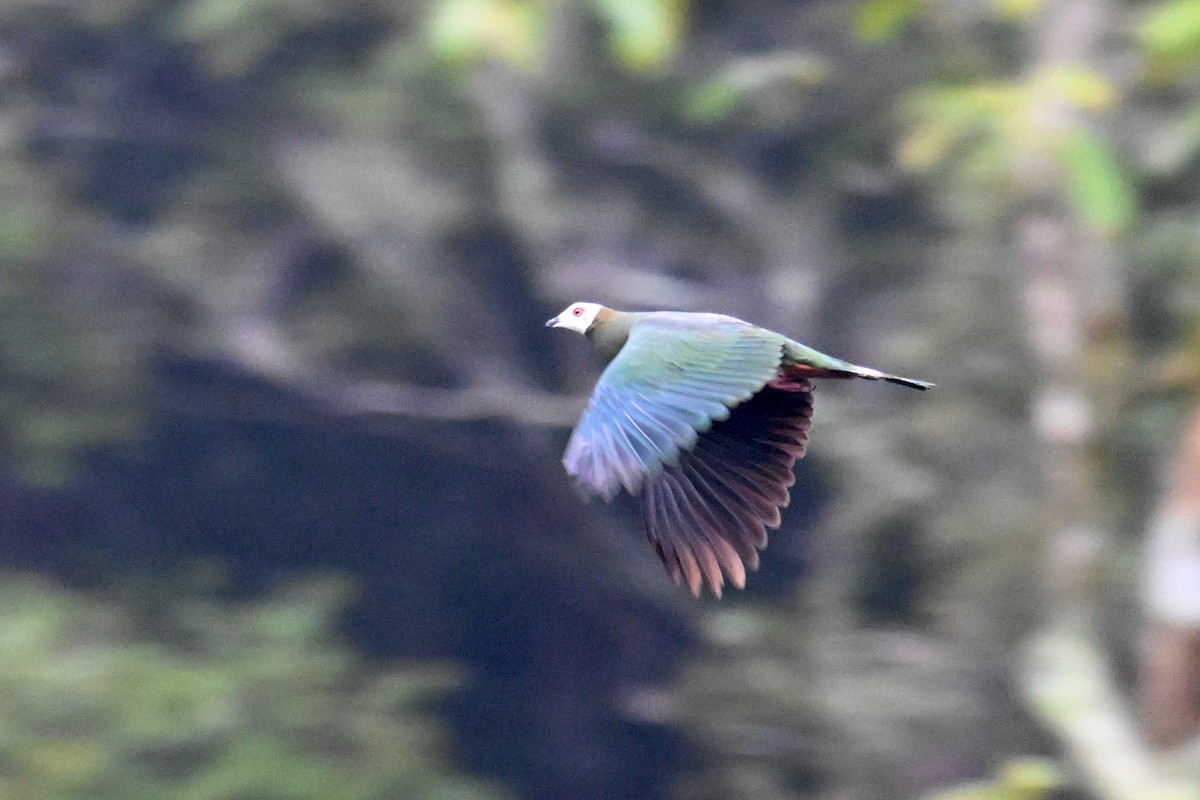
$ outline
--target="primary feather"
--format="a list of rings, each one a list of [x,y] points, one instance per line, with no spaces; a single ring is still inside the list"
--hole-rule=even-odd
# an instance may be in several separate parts
[[[734,587],[743,588],[747,570],[758,569],[758,551],[767,545],[767,530],[780,526],[780,508],[789,505],[794,462],[805,454],[812,413],[811,385],[803,379],[777,387],[768,385],[736,409],[726,420],[716,422],[677,463],[646,483],[643,496],[643,520],[651,544],[675,582],[685,581],[693,594],[698,594],[703,581],[716,596],[721,596],[722,570]]]
[[[562,462],[583,493],[610,499],[622,488],[640,497],[647,538],[674,581],[684,583],[697,596],[704,585],[719,597],[726,580],[742,589],[748,570],[756,569],[770,529],[780,525],[780,509],[789,503],[795,461],[805,454],[813,407],[811,378],[861,378],[890,381],[924,390],[932,384],[880,372],[827,356],[779,334],[724,315],[675,312],[625,313],[588,303],[576,303],[546,324],[583,332],[610,359],[568,444]]]

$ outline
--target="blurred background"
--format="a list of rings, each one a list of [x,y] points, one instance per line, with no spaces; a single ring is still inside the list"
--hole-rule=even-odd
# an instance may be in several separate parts
[[[0,799],[365,800],[828,800],[912,798],[1197,798],[1200,712],[1200,0],[90,0],[3,0],[0,20]],[[542,322],[572,301],[733,313],[850,360],[938,383],[928,394],[877,384],[821,384],[809,456],[798,465],[792,505],[745,592],[695,601],[666,579],[628,502],[584,505],[571,490],[558,459],[601,366],[582,337],[544,330]]]

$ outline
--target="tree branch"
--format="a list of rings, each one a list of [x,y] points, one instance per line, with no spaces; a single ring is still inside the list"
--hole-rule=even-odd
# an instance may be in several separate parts
[[[1134,798],[1182,800],[1198,800],[1200,792],[1193,783],[1169,774],[1155,758],[1137,732],[1130,712],[1116,688],[1114,680],[1090,637],[1060,626],[1044,630],[1031,639],[1021,671],[1021,683],[1026,699],[1045,724],[1056,733],[1073,761],[1084,768],[1083,774],[1089,788],[1102,800],[1130,800]]]
[[[448,389],[372,381],[359,381],[307,387],[308,392],[327,401],[329,406],[344,415],[355,416],[385,415],[445,421],[473,421],[491,419],[509,421],[523,426],[565,428],[573,426],[586,402],[586,398],[570,397],[505,385],[471,387],[462,389]]]
[[[242,418],[297,421],[299,417],[328,415],[342,418],[397,417],[447,421],[501,420],[532,427],[567,428],[573,426],[587,401],[585,397],[564,396],[513,383],[497,373],[467,375],[469,382],[464,388],[431,387],[370,379],[359,379],[311,364],[304,356],[302,347],[289,338],[285,330],[260,319],[245,319],[222,326],[205,352],[189,354],[193,358],[226,366],[262,384],[282,391],[311,404],[299,407],[269,402],[270,397],[257,390],[253,398],[204,398],[203,403],[207,410],[236,411]]]

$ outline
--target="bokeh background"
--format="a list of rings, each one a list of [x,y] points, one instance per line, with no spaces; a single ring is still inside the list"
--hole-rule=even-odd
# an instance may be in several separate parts
[[[0,20],[0,800],[786,800],[1197,798],[1200,650],[1200,0],[88,0],[3,0]],[[793,503],[745,592],[696,601],[669,582],[647,548],[630,503],[584,505],[572,492],[558,458],[600,366],[584,340],[541,325],[570,301],[733,313],[855,362],[938,382],[928,394],[868,383],[820,385],[811,454],[799,465]]]

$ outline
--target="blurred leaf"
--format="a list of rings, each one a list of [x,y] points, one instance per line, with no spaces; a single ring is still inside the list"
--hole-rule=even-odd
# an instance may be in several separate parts
[[[975,146],[971,154],[991,159],[997,150],[1011,144],[1004,139],[1011,136],[1011,127],[1020,116],[1018,112],[1023,99],[1021,88],[1007,83],[987,83],[964,86],[937,87],[917,92],[908,99],[904,113],[912,120],[908,132],[900,141],[897,150],[897,161],[905,168],[919,171],[929,169],[941,163],[958,144],[970,140]]]
[[[1066,778],[1061,768],[1053,762],[1039,758],[1013,758],[1002,765],[995,779],[988,781],[975,781],[938,791],[926,796],[926,800],[1040,800],[1067,785]]]
[[[249,15],[256,9],[257,3],[244,0],[197,0],[183,6],[181,21],[181,31],[191,38],[200,39],[215,35],[222,35],[245,24]]]
[[[957,126],[942,120],[931,120],[926,124],[917,127],[900,141],[897,156],[898,163],[902,168],[919,172],[927,170],[941,162],[961,139],[963,131]]]
[[[531,69],[540,61],[545,41],[545,11],[535,3],[510,0],[445,0],[436,5],[429,20],[427,34],[431,48],[438,57],[448,62],[463,64],[495,57],[520,68]]]
[[[998,783],[1010,791],[1010,795],[1016,798],[1039,798],[1056,789],[1064,787],[1067,782],[1063,770],[1054,762],[1043,758],[1028,757],[1010,759],[1002,765],[998,777]]]
[[[661,70],[674,56],[681,45],[685,23],[685,11],[684,0],[592,0],[597,12],[607,23],[613,53],[622,65],[633,72],[646,73]]]
[[[1084,220],[1101,233],[1112,235],[1125,231],[1132,222],[1135,209],[1134,192],[1110,147],[1098,137],[1081,129],[1064,139],[1058,149],[1058,155],[1065,172],[1067,194]]]
[[[1065,98],[1077,107],[1092,110],[1102,110],[1111,107],[1119,98],[1116,88],[1108,79],[1094,70],[1076,64],[1056,66],[1034,79],[1032,88],[1036,90],[1047,89]]]
[[[685,94],[684,112],[695,122],[710,122],[725,118],[746,101],[761,98],[762,103],[778,108],[780,95],[795,95],[809,91],[811,87],[823,83],[828,74],[828,67],[822,59],[804,52],[784,52],[776,55],[748,57],[732,60],[719,75],[693,88]]]
[[[992,0],[994,6],[999,14],[1005,18],[1017,20],[1024,19],[1031,16],[1041,10],[1045,0]]]
[[[879,43],[898,36],[926,7],[926,0],[865,0],[855,9],[852,25],[853,34],[860,40],[870,43]]]
[[[1151,56],[1174,59],[1193,59],[1200,54],[1200,0],[1169,0],[1154,7],[1135,29],[1136,42]]]
[[[713,122],[727,117],[737,105],[739,93],[733,85],[725,78],[719,78],[700,85],[689,91],[685,99],[685,113],[694,120],[700,122]]]
[[[5,204],[0,213],[0,256],[7,259],[33,257],[44,247],[48,232],[45,228],[42,209],[31,208],[26,202],[17,204]]]
[[[200,44],[203,55],[215,72],[225,76],[242,75],[254,68],[273,47],[296,28],[305,26],[317,13],[317,5],[310,0],[192,0],[179,6],[173,24],[173,34],[187,41]]]

